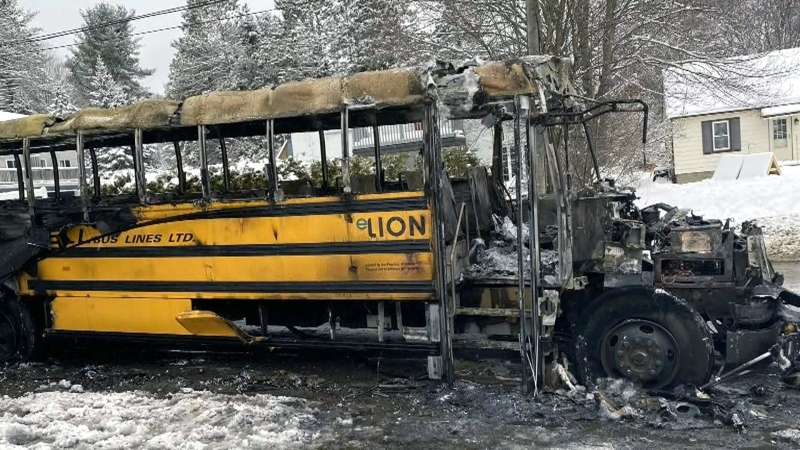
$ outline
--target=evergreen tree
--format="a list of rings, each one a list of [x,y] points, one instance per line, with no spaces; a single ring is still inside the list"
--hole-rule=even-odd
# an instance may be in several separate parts
[[[413,58],[414,51],[407,32],[411,15],[410,8],[411,0],[345,0],[342,6],[343,28],[338,48],[346,57],[342,71],[349,73],[371,70],[382,70],[403,65]]]
[[[280,63],[283,73],[282,80],[353,73],[368,70],[378,70],[390,68],[418,61],[412,44],[410,26],[413,16],[413,0],[276,0],[276,6],[283,19],[283,32],[281,38],[286,48]]]
[[[266,14],[245,20],[242,24],[242,31],[244,51],[239,65],[242,75],[241,85],[248,89],[258,89],[273,85],[281,82],[281,69],[280,60],[285,52],[284,38],[281,34],[282,24],[279,18],[270,14]]]
[[[69,71],[65,66],[62,59],[54,54],[50,53],[45,55],[44,79],[41,83],[42,88],[40,97],[36,101],[44,107],[37,111],[61,117],[66,116],[76,111],[79,103],[76,90],[71,81]]]
[[[71,49],[72,54],[67,62],[75,82],[85,99],[89,99],[93,77],[100,60],[105,66],[107,71],[129,99],[134,101],[151,95],[141,84],[142,78],[152,75],[155,71],[141,68],[139,60],[139,40],[133,37],[129,20],[136,13],[120,5],[113,5],[106,3],[100,3],[81,12],[86,29],[78,36],[76,46]]]
[[[64,117],[78,110],[72,101],[72,96],[69,90],[69,87],[63,84],[56,84],[51,94],[51,101],[47,109],[46,113],[60,117]]]
[[[276,0],[276,8],[280,13],[282,18],[281,31],[272,47],[278,52],[279,82],[293,81],[305,78],[315,78],[333,75],[341,71],[341,66],[347,60],[339,49],[343,48],[342,42],[344,6],[341,1],[319,0]]]
[[[172,44],[177,52],[170,66],[168,94],[171,98],[180,99],[190,96],[212,91],[244,89],[248,87],[246,72],[252,72],[252,57],[250,43],[256,33],[256,26],[248,16],[248,9],[239,5],[237,0],[228,0],[218,3],[196,7],[207,0],[188,0],[188,6],[196,6],[183,12],[183,35]]]
[[[278,40],[280,22],[273,16],[254,17],[245,6],[240,6],[237,0],[228,0],[220,3],[191,8],[183,13],[183,35],[171,45],[177,50],[170,67],[170,77],[167,89],[168,97],[178,99],[214,91],[259,89],[273,84],[277,81],[280,66],[277,62],[281,53],[274,50],[273,46]],[[228,139],[226,143],[229,157],[233,162],[242,159],[258,159],[264,156],[265,148],[258,139]],[[209,159],[213,162],[219,153],[216,140],[212,139],[209,143]],[[193,144],[186,147],[186,164],[194,163],[195,148]],[[206,0],[188,0],[188,6],[196,6]]]
[[[0,0],[0,110],[27,114],[41,111],[45,105],[41,105],[42,90],[46,83],[46,74],[44,70],[45,60],[43,50],[38,43],[28,41],[37,31],[30,24],[33,14],[19,7],[16,0]]]
[[[101,108],[117,108],[131,103],[131,100],[123,87],[115,80],[103,61],[98,60],[94,69],[86,80],[88,91],[88,102],[90,106]]]
[[[120,84],[116,82],[103,61],[98,59],[95,66],[86,79],[87,87],[87,100],[89,106],[99,108],[117,108],[131,103],[131,99]],[[116,172],[133,168],[133,159],[129,149],[122,147],[101,148],[96,151],[99,171],[103,179],[113,179],[118,176]]]

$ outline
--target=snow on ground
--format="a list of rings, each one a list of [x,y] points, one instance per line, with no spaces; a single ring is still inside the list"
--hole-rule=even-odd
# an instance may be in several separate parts
[[[0,193],[0,200],[15,200],[19,199],[19,195],[18,191],[14,190],[15,191]],[[34,190],[34,196],[37,198],[46,198],[48,194],[46,187],[42,186]],[[27,193],[25,195],[27,198]]]
[[[642,207],[661,202],[684,208],[691,208],[695,214],[709,218],[726,219],[730,218],[737,225],[743,221],[755,219],[764,230],[765,238],[771,257],[775,259],[800,259],[800,166],[782,166],[782,175],[732,181],[706,180],[694,183],[678,184],[651,181],[649,173],[643,176],[636,187],[638,197],[637,206]]]
[[[305,400],[261,394],[253,395],[226,395],[188,389],[161,398],[139,391],[112,393],[81,393],[79,388],[68,392],[60,391],[32,393],[16,398],[5,397],[0,400],[0,448],[45,450],[60,448],[89,449],[179,449],[183,450],[229,448],[278,448],[282,449],[303,448],[319,437],[317,421]]]

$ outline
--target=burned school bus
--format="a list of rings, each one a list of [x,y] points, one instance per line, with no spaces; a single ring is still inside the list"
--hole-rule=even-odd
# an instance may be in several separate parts
[[[718,221],[704,220],[663,204],[637,210],[634,195],[603,178],[595,159],[593,182],[580,186],[571,181],[569,151],[550,135],[553,130],[579,126],[610,112],[648,112],[643,102],[605,102],[586,108],[572,93],[567,59],[545,56],[506,61],[392,70],[291,83],[251,92],[220,92],[174,101],[153,100],[114,110],[86,109],[67,117],[36,116],[0,123],[0,154],[15,157],[18,199],[0,202],[2,298],[0,305],[0,357],[5,360],[33,357],[45,337],[105,337],[131,340],[198,341],[240,341],[250,347],[299,347],[414,352],[427,356],[429,376],[453,380],[453,346],[515,347],[522,357],[525,387],[539,388],[547,362],[572,360],[581,383],[602,376],[622,376],[652,387],[708,381],[717,348],[731,364],[745,360],[774,344],[782,330],[781,302],[797,303],[797,296],[783,289],[767,258],[759,228],[747,223],[740,234]],[[440,124],[445,119],[477,120],[495,132],[494,168],[473,168],[468,179],[450,179],[443,166]],[[275,136],[318,131],[321,145],[322,183],[277,179]],[[383,175],[379,127],[421,123],[423,168],[391,181]],[[264,186],[248,191],[233,190],[225,142],[244,138],[260,141],[269,155]],[[55,168],[48,198],[36,198],[33,159],[44,156],[56,161],[58,152],[75,152],[78,168],[77,195],[69,196]],[[97,160],[112,149],[124,149],[134,160],[135,193],[129,195],[104,195]],[[144,148],[151,144],[174,144],[178,181],[173,192],[153,192],[148,185]],[[355,127],[374,131],[374,170],[371,176],[350,177],[350,132]],[[500,171],[503,126],[511,124],[516,175],[515,199],[506,195]],[[341,177],[330,179],[325,148],[325,131],[341,130]],[[192,191],[183,162],[190,154],[199,166],[200,189]],[[222,183],[212,186],[208,163],[213,146],[222,162]]]

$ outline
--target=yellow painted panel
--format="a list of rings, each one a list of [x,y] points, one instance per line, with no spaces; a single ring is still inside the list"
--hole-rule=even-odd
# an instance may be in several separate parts
[[[239,337],[237,330],[227,321],[215,313],[208,311],[189,311],[179,314],[176,318],[178,323],[193,335],[202,336],[214,336]]]
[[[255,200],[251,201],[221,202],[213,202],[204,206],[197,206],[192,203],[184,203],[172,205],[156,205],[134,208],[134,214],[142,221],[156,220],[179,215],[190,214],[203,211],[220,211],[233,209],[269,206],[269,202],[265,200]],[[422,192],[400,192],[394,193],[359,195],[354,198],[353,203],[357,203],[362,201],[385,200],[418,199],[425,197]],[[342,203],[340,197],[315,197],[311,198],[291,199],[278,203],[275,207],[288,206],[333,204]]]
[[[354,294],[348,293],[241,293],[191,293],[192,299],[215,300],[339,300],[376,301],[426,301],[432,299],[432,294],[420,293],[358,293]],[[109,298],[120,299],[138,299],[144,297],[142,292],[115,291],[107,292],[63,291],[59,290],[48,293],[61,298],[88,298],[105,299]],[[157,300],[168,299],[183,299],[187,298],[187,293],[181,293],[153,292],[146,295],[158,295]],[[35,295],[26,287],[20,291],[22,295]]]
[[[213,337],[231,337],[239,339],[246,343],[251,343],[266,338],[258,336],[251,336],[232,322],[223,318],[211,311],[190,311],[179,314],[176,319],[182,326],[192,334],[196,336]]]
[[[74,227],[66,233],[72,243],[85,242],[80,248],[158,247],[232,245],[283,245],[352,242],[356,243],[385,241],[430,240],[432,229],[430,211],[426,210],[354,214],[349,217],[343,214],[299,216],[239,218],[203,219],[189,220],[143,226],[117,235],[102,237],[100,242],[86,242],[100,236],[100,232],[88,226]]]
[[[50,304],[53,317],[53,329],[60,331],[84,331],[130,333],[187,335],[191,334],[175,320],[178,315],[192,309],[191,300],[139,298],[58,297]]]
[[[412,254],[323,255],[296,256],[234,257],[119,258],[48,258],[39,263],[39,273],[37,279],[51,281],[159,281],[182,282],[335,282],[358,281],[427,281],[433,278],[432,253],[418,253]]]

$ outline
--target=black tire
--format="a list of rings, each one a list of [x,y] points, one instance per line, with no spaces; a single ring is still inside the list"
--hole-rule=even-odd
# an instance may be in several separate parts
[[[32,316],[28,308],[20,302],[17,296],[12,292],[4,290],[0,292],[0,362],[30,361],[37,357],[41,349],[42,330],[40,325]]]
[[[700,314],[685,301],[666,292],[643,286],[631,286],[608,291],[592,301],[582,313],[576,323],[573,336],[573,346],[577,376],[582,385],[592,386],[599,377],[629,377],[648,388],[667,388],[681,384],[702,385],[710,379],[714,363],[713,337],[710,330]],[[656,328],[669,347],[674,344],[676,351],[668,363],[670,368],[652,376],[658,379],[641,379],[626,373],[610,361],[609,355],[615,356],[614,339],[621,339],[615,334],[631,326],[639,326],[644,330]],[[652,363],[651,355],[637,360]],[[626,361],[630,367],[630,360],[621,357],[623,368]],[[624,334],[625,341],[630,336]],[[660,369],[662,361],[657,361]]]

